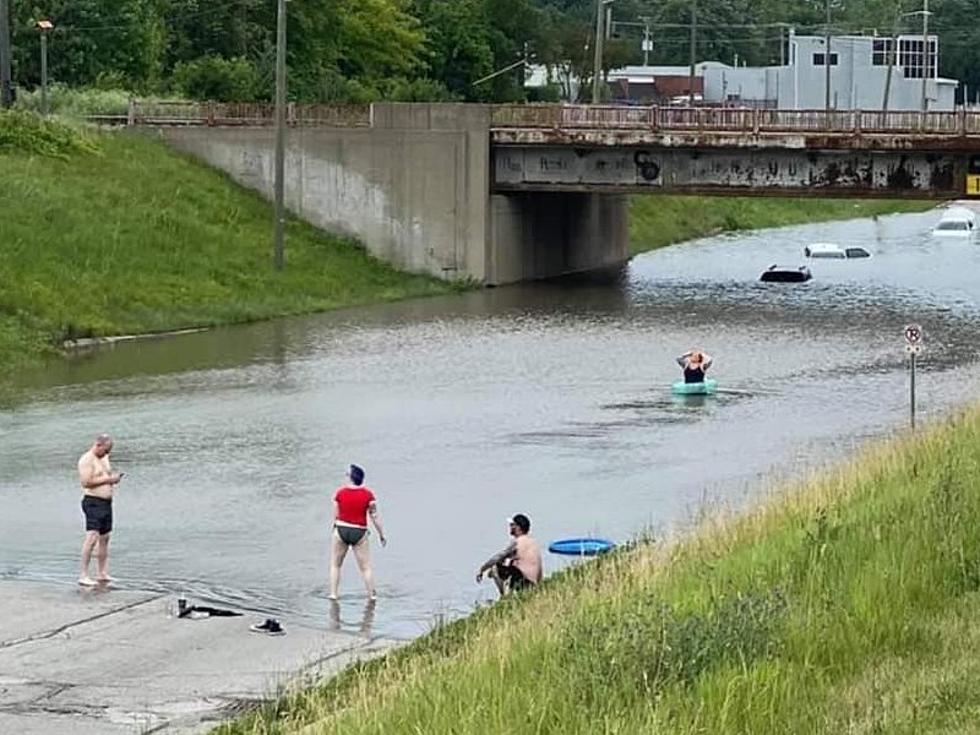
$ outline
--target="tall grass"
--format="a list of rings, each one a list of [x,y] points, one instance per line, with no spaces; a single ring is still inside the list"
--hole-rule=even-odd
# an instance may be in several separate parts
[[[293,219],[287,225],[287,266],[281,274],[272,270],[272,208],[260,196],[234,185],[225,176],[171,152],[162,144],[145,137],[121,133],[86,133],[21,112],[0,115],[0,371],[33,363],[44,352],[54,353],[64,339],[224,324],[450,291],[455,287],[430,277],[404,274],[370,256],[356,243],[326,234]]]
[[[121,87],[71,87],[63,84],[55,83],[48,86],[47,95],[48,112],[52,115],[74,119],[82,119],[94,116],[127,116],[129,109],[130,99],[138,95]],[[42,95],[39,87],[32,90],[18,89],[16,108],[39,114],[42,110]],[[161,97],[155,94],[153,99],[180,100],[178,96]]]
[[[631,253],[636,254],[682,241],[724,232],[873,216],[892,213],[923,211],[933,206],[932,202],[893,200],[785,198],[781,197],[724,197],[639,195],[632,198],[630,209]]]
[[[718,512],[677,543],[644,544],[553,579],[522,600],[513,600],[437,631],[384,660],[362,665],[321,687],[295,693],[259,713],[218,729],[219,733],[452,733],[456,734],[563,733],[918,733],[975,731],[980,713],[980,664],[974,650],[980,639],[980,411],[973,410],[925,433],[876,445],[849,463],[783,491],[740,516]]]

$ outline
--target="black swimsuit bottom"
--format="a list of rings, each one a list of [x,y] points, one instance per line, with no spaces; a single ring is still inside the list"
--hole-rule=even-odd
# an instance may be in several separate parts
[[[347,526],[337,525],[335,527],[341,540],[348,546],[355,546],[361,541],[367,532],[367,528],[360,528]]]

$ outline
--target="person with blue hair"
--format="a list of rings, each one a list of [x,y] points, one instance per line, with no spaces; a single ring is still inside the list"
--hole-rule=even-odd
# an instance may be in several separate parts
[[[365,471],[357,465],[351,464],[346,474],[348,482],[336,490],[334,497],[334,511],[331,554],[330,589],[329,599],[334,600],[338,598],[340,571],[349,549],[353,552],[370,600],[377,599],[373,573],[371,568],[368,538],[368,515],[377,533],[381,546],[386,546],[386,539],[378,512],[375,494],[364,485]]]

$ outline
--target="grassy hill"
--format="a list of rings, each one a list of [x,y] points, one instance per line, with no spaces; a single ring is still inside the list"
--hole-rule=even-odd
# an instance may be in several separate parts
[[[703,734],[868,733],[916,734],[976,732],[980,716],[980,534],[980,411],[974,410],[945,425],[874,446],[853,461],[776,496],[743,515],[712,517],[677,544],[643,544],[553,578],[523,599],[510,599],[442,628],[382,660],[361,665],[319,688],[301,692],[216,731],[225,735],[269,733],[426,734],[481,735],[623,733]]]
[[[791,198],[771,197],[722,197],[649,195],[634,197],[631,202],[630,221],[631,252],[635,254],[685,240],[725,232],[875,216],[894,213],[924,211],[936,205],[932,202],[893,200]]]
[[[230,182],[225,176],[174,153],[158,142],[133,134],[88,132],[56,123],[42,123],[29,114],[0,114],[0,240],[0,364],[9,367],[33,363],[41,354],[54,352],[65,338],[149,332],[193,326],[217,325],[446,292],[454,287],[431,277],[404,274],[372,258],[356,243],[324,233],[293,219],[287,227],[287,266],[281,274],[272,269],[272,210],[263,198]]]

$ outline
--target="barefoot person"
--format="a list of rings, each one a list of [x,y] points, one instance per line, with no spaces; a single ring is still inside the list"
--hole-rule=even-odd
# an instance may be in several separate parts
[[[351,464],[347,473],[348,483],[337,490],[334,497],[334,515],[332,537],[330,584],[330,600],[337,600],[341,567],[348,551],[352,549],[370,600],[376,599],[376,594],[373,573],[370,564],[367,519],[369,515],[383,547],[387,544],[377,508],[376,500],[372,491],[363,485],[365,473],[361,467]]]
[[[120,481],[123,473],[113,474],[108,457],[114,443],[108,434],[100,434],[90,449],[81,456],[78,462],[78,470],[83,495],[81,505],[85,520],[86,533],[81,548],[81,563],[78,584],[85,586],[93,586],[100,582],[112,581],[108,573],[108,548],[113,519],[112,512],[113,489]],[[93,549],[97,560],[97,574],[94,580],[88,574]]]
[[[522,514],[517,514],[508,520],[510,535],[515,538],[506,548],[486,561],[477,572],[476,580],[479,584],[486,573],[493,579],[501,596],[511,591],[519,591],[535,585],[542,580],[542,559],[539,544],[529,535],[531,524],[529,518]]]

